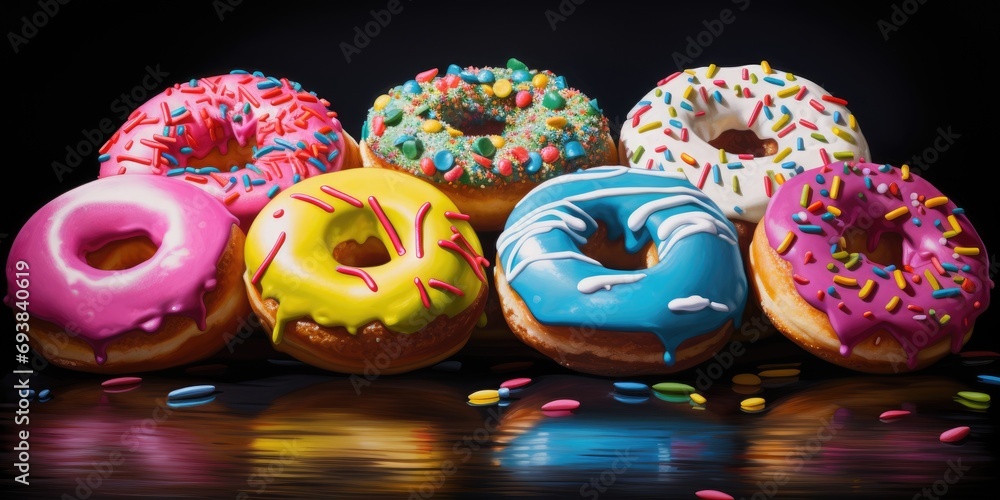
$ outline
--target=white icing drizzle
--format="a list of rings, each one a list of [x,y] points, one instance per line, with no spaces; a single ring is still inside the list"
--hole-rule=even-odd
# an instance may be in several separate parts
[[[537,261],[572,259],[583,261],[594,265],[601,266],[600,262],[597,261],[580,253],[576,252],[562,251],[564,252],[555,252],[539,254],[530,256],[522,260],[512,269],[506,275],[508,281],[513,281],[516,277],[521,272],[530,264]]]
[[[668,307],[671,311],[678,312],[696,312],[708,308],[721,312],[729,312],[729,307],[725,304],[712,301],[704,297],[698,295],[694,295],[686,298],[677,298],[672,300],[668,303]]]
[[[578,282],[577,289],[580,293],[590,294],[602,289],[609,290],[615,285],[633,283],[645,278],[648,275],[641,273],[635,274],[600,275],[584,278]]]

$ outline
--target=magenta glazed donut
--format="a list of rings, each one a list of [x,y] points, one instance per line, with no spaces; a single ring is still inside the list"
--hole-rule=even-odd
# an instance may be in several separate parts
[[[754,284],[765,312],[780,331],[806,349],[831,362],[860,371],[880,373],[904,372],[926,367],[950,352],[957,353],[970,337],[977,317],[989,306],[992,283],[985,246],[962,208],[927,181],[903,168],[869,163],[840,162],[804,172],[786,181],[772,200],[755,232],[750,255]]]
[[[139,175],[98,179],[76,188],[47,203],[27,221],[14,240],[6,267],[8,293],[4,302],[13,309],[18,321],[16,335],[27,335],[33,348],[50,362],[61,367],[99,373],[122,373],[163,369],[207,358],[225,346],[225,336],[237,330],[237,322],[249,315],[249,306],[242,283],[244,235],[237,225],[237,219],[209,195],[190,184],[155,176]]]

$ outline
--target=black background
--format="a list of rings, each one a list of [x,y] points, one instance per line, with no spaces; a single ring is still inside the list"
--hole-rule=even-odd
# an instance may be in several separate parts
[[[985,7],[953,1],[872,1],[856,7],[844,2],[728,1],[633,3],[589,0],[577,5],[571,1],[437,3],[400,0],[401,10],[347,62],[341,44],[354,44],[358,31],[375,20],[371,11],[385,10],[389,1],[354,2],[349,5],[291,2],[133,2],[117,5],[75,0],[58,6],[58,13],[46,15],[37,1],[4,2],[1,28],[7,41],[0,49],[3,59],[3,209],[0,226],[4,259],[17,232],[32,213],[57,195],[97,177],[96,147],[59,181],[52,163],[67,163],[67,147],[74,149],[106,118],[119,127],[124,120],[120,97],[142,83],[149,66],[170,74],[148,97],[170,84],[239,68],[291,79],[330,101],[347,129],[355,138],[375,96],[431,67],[503,65],[510,56],[566,76],[568,84],[599,100],[607,116],[617,124],[657,80],[676,71],[675,54],[685,55],[684,67],[731,66],[769,61],[773,67],[812,79],[833,94],[847,99],[877,162],[899,165],[933,147],[941,129],[960,135],[922,174],[963,207],[992,252],[999,248],[992,220],[996,201],[996,87],[988,69],[999,38]],[[968,349],[996,348],[996,307],[982,315]],[[731,9],[732,24],[718,23],[724,9]],[[708,32],[705,22],[723,30],[716,35]],[[4,308],[4,324],[10,324],[10,311]],[[38,29],[25,28],[25,18]]]

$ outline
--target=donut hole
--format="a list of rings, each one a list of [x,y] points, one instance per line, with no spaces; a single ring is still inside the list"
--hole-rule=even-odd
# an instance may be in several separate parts
[[[192,156],[188,158],[187,166],[195,168],[214,167],[224,172],[228,172],[233,165],[243,169],[246,164],[255,162],[253,155],[254,148],[256,147],[256,141],[252,139],[242,146],[235,139],[231,139],[226,143],[225,152],[217,145],[205,155],[201,157],[196,157]]]
[[[382,241],[374,237],[369,237],[364,243],[360,243],[354,240],[350,240],[339,243],[333,249],[333,257],[339,264],[347,266],[363,268],[379,266],[390,262],[390,254]]]
[[[890,232],[882,233],[875,247],[869,249],[869,232],[859,228],[848,228],[843,234],[845,241],[845,250],[851,253],[859,253],[865,256],[867,260],[885,266],[893,265],[901,269],[903,265],[903,237],[899,234]]]
[[[503,135],[506,127],[506,122],[501,119],[495,119],[481,112],[476,113],[472,112],[456,112],[450,113],[443,110],[440,117],[441,121],[447,124],[454,129],[460,131],[466,136],[482,136]]]
[[[651,241],[641,251],[633,253],[628,252],[624,243],[624,238],[609,241],[606,226],[598,221],[598,226],[587,242],[580,246],[580,250],[584,255],[600,262],[605,268],[619,270],[638,270],[647,269],[656,265],[659,261],[655,246]]]
[[[731,128],[722,131],[713,139],[706,141],[712,146],[718,149],[724,150],[728,153],[733,154],[750,154],[756,157],[765,157],[775,155],[778,151],[777,143],[773,138],[762,139],[752,130],[740,130]]]
[[[158,247],[151,239],[144,235],[139,235],[115,240],[105,243],[94,250],[84,252],[84,258],[88,265],[94,268],[107,271],[122,270],[134,267],[150,259],[156,252]]]

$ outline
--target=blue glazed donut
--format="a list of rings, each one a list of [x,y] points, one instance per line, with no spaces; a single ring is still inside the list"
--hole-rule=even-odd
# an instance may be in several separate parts
[[[743,314],[748,289],[734,227],[719,208],[679,172],[650,171],[613,166],[578,171],[546,181],[518,202],[497,242],[496,281],[506,321],[522,340],[571,369],[602,375],[633,375],[677,372],[712,357],[726,341]],[[630,269],[609,267],[593,256],[623,252],[646,257],[644,262]]]

